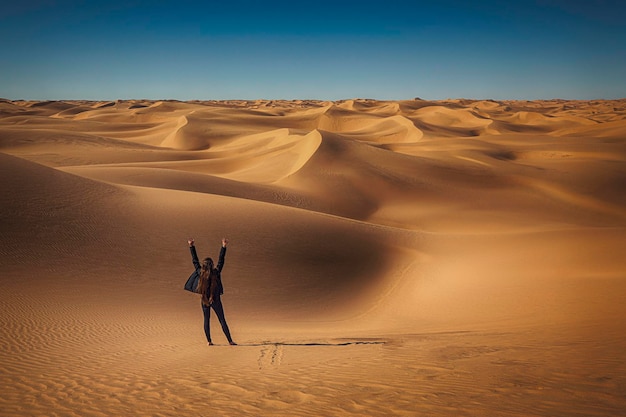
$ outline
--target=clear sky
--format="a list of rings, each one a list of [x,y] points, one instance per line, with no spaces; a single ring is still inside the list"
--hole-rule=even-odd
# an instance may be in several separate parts
[[[351,98],[412,99],[476,98],[481,99],[606,99],[626,97],[626,0],[455,1],[333,0],[281,1],[263,0],[177,1],[141,0],[114,1],[82,0],[31,0],[7,2],[0,7],[0,97],[11,99],[78,99],[101,100],[126,99],[310,99],[335,100]]]

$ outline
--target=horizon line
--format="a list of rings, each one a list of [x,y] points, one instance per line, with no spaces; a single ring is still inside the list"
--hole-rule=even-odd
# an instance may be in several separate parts
[[[400,99],[385,99],[361,97],[356,97],[337,99],[299,98],[256,98],[252,99],[248,98],[210,99],[201,99],[197,98],[193,99],[159,98],[160,99],[148,98],[130,98],[102,99],[63,98],[45,99],[13,99],[4,97],[0,97],[0,101],[17,102],[57,102],[61,101],[66,102],[110,102],[143,101],[156,102],[160,101],[188,103],[189,102],[290,102],[300,101],[317,102],[343,102],[352,100],[385,102],[416,101],[425,101],[436,102],[456,100],[481,101],[506,102],[525,102],[548,101],[577,101],[581,102],[590,101],[619,101],[626,100],[626,96],[619,98],[563,98],[555,97],[551,98],[517,99],[473,98],[467,97],[451,97],[440,99],[426,99],[419,97]]]

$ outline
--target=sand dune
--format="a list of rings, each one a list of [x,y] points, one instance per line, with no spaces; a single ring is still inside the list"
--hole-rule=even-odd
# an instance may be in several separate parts
[[[3,198],[0,214],[0,277],[2,285],[0,356],[0,407],[2,416],[45,415],[79,416],[136,415],[386,416],[390,415],[615,416],[626,411],[624,351],[626,347],[626,262],[622,253],[626,243],[626,101],[574,101],[408,100],[395,102],[357,99],[332,102],[305,100],[283,101],[0,101],[0,182]],[[224,306],[237,347],[228,347],[216,321],[211,326],[217,346],[206,347],[198,297],[181,289],[192,268],[186,241],[195,236],[200,254],[217,256],[222,235],[231,239],[224,272]]]

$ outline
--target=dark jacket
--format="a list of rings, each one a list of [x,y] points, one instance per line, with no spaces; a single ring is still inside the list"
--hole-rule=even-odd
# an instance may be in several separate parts
[[[221,272],[223,268],[225,259],[226,249],[225,247],[221,247],[220,253],[217,265],[215,269],[216,271],[215,280],[211,282],[209,289],[209,295],[212,294],[214,299],[223,294],[223,287],[221,279]],[[195,269],[187,281],[185,285],[184,289],[193,292],[197,292],[196,290],[198,285],[201,269],[201,265],[198,258],[195,246],[190,246],[190,250],[193,264]]]

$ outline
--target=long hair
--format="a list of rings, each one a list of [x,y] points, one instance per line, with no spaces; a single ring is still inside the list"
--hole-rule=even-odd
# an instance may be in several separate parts
[[[208,290],[209,290],[211,286],[211,282],[216,272],[214,268],[213,269],[214,264],[212,258],[205,258],[202,263],[201,268],[199,283],[196,291],[202,295],[202,302],[205,306],[209,306],[209,299],[210,295]]]

